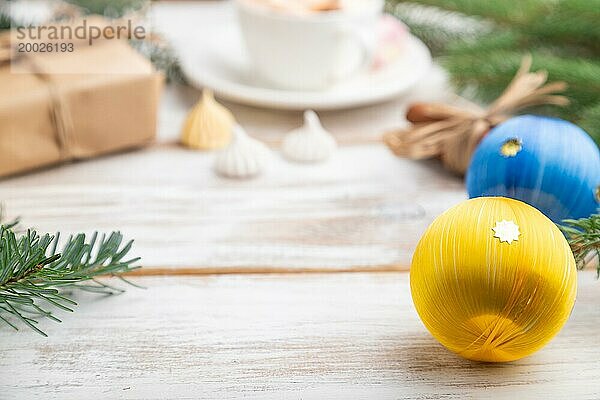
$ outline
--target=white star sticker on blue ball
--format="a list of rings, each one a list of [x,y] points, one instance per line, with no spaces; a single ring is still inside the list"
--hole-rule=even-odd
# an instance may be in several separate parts
[[[520,234],[518,225],[513,221],[504,220],[496,222],[496,226],[492,229],[494,232],[494,237],[499,238],[500,242],[505,242],[510,244],[514,241],[517,241]]]

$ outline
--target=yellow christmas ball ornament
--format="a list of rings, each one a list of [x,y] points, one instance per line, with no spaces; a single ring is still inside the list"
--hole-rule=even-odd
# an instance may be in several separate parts
[[[558,333],[569,317],[576,298],[577,282],[576,264],[568,243],[556,225],[536,209],[520,201],[498,197],[481,197],[466,201],[450,209],[437,218],[425,232],[415,251],[410,272],[410,283],[413,300],[418,314],[429,331],[445,347],[465,358],[480,361],[500,362],[516,360],[529,355],[543,347]]]
[[[235,120],[230,111],[215,100],[213,92],[209,90],[205,89],[200,100],[189,113],[183,127],[181,135],[181,141],[183,145],[190,148],[204,150],[210,150],[224,147],[231,142],[232,130]]]

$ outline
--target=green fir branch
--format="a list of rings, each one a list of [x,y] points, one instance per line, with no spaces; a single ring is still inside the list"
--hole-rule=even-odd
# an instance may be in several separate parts
[[[525,22],[516,27],[524,34],[539,38],[548,43],[560,44],[564,47],[581,46],[590,49],[590,56],[598,56],[600,49],[600,7],[600,0],[561,0],[547,3],[542,12],[529,16]]]
[[[138,40],[130,40],[129,43],[146,58],[150,60],[156,69],[164,73],[168,83],[175,82],[173,83],[188,84],[182,69],[180,60],[171,44],[160,37],[155,35],[154,39]]]
[[[596,214],[586,218],[575,220],[567,220],[563,221],[564,225],[561,228],[568,239],[572,249],[579,269],[595,261],[599,278],[600,276],[600,214]]]
[[[419,4],[415,2],[401,2],[397,3],[389,2],[386,5],[386,11],[395,16],[401,20],[410,27],[412,34],[417,36],[428,46],[434,56],[440,55],[452,43],[459,41],[471,41],[478,36],[490,31],[492,26],[481,19],[450,11],[441,10],[435,7]]]
[[[65,1],[81,9],[86,14],[96,14],[111,18],[119,18],[129,13],[136,12],[147,7],[150,2],[149,0],[67,0]]]
[[[115,232],[100,237],[95,233],[88,239],[85,234],[78,234],[69,238],[58,252],[60,235],[53,236],[48,234],[40,235],[32,229],[20,235],[14,232],[14,228],[4,224],[0,228],[0,320],[17,330],[18,320],[42,335],[47,336],[37,325],[40,318],[47,318],[61,323],[51,310],[56,309],[72,312],[77,303],[65,296],[60,289],[77,288],[98,293],[109,294],[120,293],[124,290],[107,285],[95,278],[102,276],[118,276],[139,267],[132,265],[140,259],[127,257],[133,242],[123,243],[122,234]]]
[[[479,0],[408,0],[439,8],[441,10],[461,13],[467,15],[475,16],[487,19],[499,25],[522,25],[528,23],[533,16],[538,16],[546,14],[551,10],[551,6],[547,0],[522,0],[518,1],[506,0],[485,1]],[[396,0],[401,2],[404,0]]]
[[[0,30],[5,30],[10,29],[12,25],[12,21],[9,15],[5,14],[1,8],[0,11]]]
[[[455,52],[440,59],[441,63],[447,68],[451,75],[454,83],[461,91],[467,88],[475,88],[475,96],[479,101],[490,102],[497,98],[505,89],[518,69],[524,54],[532,54],[533,60],[532,70],[544,70],[548,72],[549,81],[564,81],[568,83],[568,87],[564,94],[571,100],[570,106],[562,107],[549,106],[535,109],[535,113],[554,115],[581,125],[600,144],[600,124],[596,124],[600,117],[600,109],[595,108],[599,103],[600,83],[600,61],[578,58],[573,59],[558,57],[546,51],[535,51],[501,50],[495,49],[488,51],[463,52]]]
[[[600,93],[600,61],[581,59],[567,59],[549,54],[542,51],[518,51],[493,50],[488,52],[476,52],[472,54],[456,53],[441,58],[442,63],[452,75],[455,82],[459,87],[478,84],[482,100],[493,100],[500,95],[514,76],[525,54],[531,54],[533,59],[532,70],[544,70],[548,72],[549,81],[566,81],[569,86],[565,94],[572,100],[572,107],[588,106],[598,102],[598,93]]]
[[[388,10],[400,18],[410,27],[412,32],[433,47],[440,63],[448,70],[458,90],[468,97],[485,102],[491,102],[501,94],[513,77],[526,53],[533,56],[532,70],[547,70],[549,81],[565,81],[569,86],[565,94],[572,101],[568,107],[543,107],[526,111],[560,117],[581,125],[600,145],[600,29],[600,0],[525,0],[517,2],[506,0],[491,1],[469,0],[388,0]],[[480,21],[483,27],[487,22],[489,29],[473,31],[469,24],[454,26],[449,33],[446,15],[454,18]],[[406,14],[407,7],[411,12]]]
[[[599,102],[595,104],[583,109],[581,113],[581,117],[578,121],[578,124],[593,137],[596,142],[600,144],[600,98]]]

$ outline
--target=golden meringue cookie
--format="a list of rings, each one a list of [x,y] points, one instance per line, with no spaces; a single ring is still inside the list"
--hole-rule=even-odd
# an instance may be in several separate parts
[[[248,135],[241,126],[236,125],[233,130],[233,138],[229,146],[218,153],[215,160],[215,171],[220,175],[231,178],[251,178],[256,176],[263,172],[271,156],[271,152],[266,145]]]
[[[319,162],[328,159],[333,153],[337,147],[336,142],[332,135],[323,128],[316,113],[310,109],[304,112],[304,124],[303,126],[288,133],[283,140],[282,151],[285,157],[292,161],[307,162]]]
[[[205,89],[200,100],[189,113],[186,120],[181,133],[181,142],[184,146],[195,149],[206,150],[210,150],[225,147],[231,140],[231,131],[235,121],[233,116],[230,111],[216,101],[212,91]]]

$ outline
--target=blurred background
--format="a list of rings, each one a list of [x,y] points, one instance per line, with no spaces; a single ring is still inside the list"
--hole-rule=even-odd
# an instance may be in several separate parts
[[[535,81],[564,82],[569,103],[552,101],[515,111],[557,116],[580,125],[598,142],[600,138],[600,1],[573,0],[480,1],[472,0],[227,0],[211,1],[5,0],[0,2],[0,172],[4,201],[10,216],[20,215],[44,230],[90,231],[119,229],[138,240],[148,264],[169,265],[179,250],[162,248],[162,226],[182,224],[177,231],[193,259],[188,264],[210,265],[272,264],[283,265],[364,264],[408,264],[418,235],[436,215],[466,195],[459,168],[446,172],[436,161],[420,163],[398,159],[380,142],[386,132],[402,133],[423,116],[406,115],[415,102],[436,102],[451,105],[456,115],[475,115],[501,95],[527,56],[531,56],[531,71],[542,71]],[[144,38],[99,39],[91,46],[74,39],[74,51],[17,51],[19,27],[81,26],[83,20],[96,27],[144,27]],[[319,227],[305,226],[306,214],[321,219],[320,207],[338,212],[329,200],[309,191],[328,190],[333,182],[341,188],[334,198],[345,206],[358,233],[342,245],[343,251],[323,261],[329,243],[337,243],[345,222],[335,229],[326,217]],[[244,197],[252,206],[240,214],[253,213],[260,222],[240,217],[223,206],[224,219],[213,222],[211,208]],[[262,151],[239,150],[235,136],[248,136],[276,153],[271,168],[263,164]],[[288,233],[265,234],[260,228],[262,222],[277,232],[283,225],[271,221],[274,207],[293,214]],[[25,202],[33,187],[44,188],[47,210]],[[468,161],[473,145],[459,142],[452,151]],[[139,191],[149,190],[147,205],[131,203]],[[366,214],[390,224],[388,228],[366,221],[354,221]],[[240,238],[233,226],[251,224],[251,233]],[[203,229],[205,223],[224,225],[220,235]],[[172,199],[152,190],[172,184]],[[359,242],[363,245],[354,257],[343,257]],[[79,192],[79,201],[69,206],[63,200]],[[55,166],[75,160],[87,160],[61,169]],[[95,195],[81,187],[92,181]],[[207,243],[206,252],[196,252],[199,243]],[[315,228],[321,233],[319,241],[309,234]],[[107,206],[99,207],[98,196],[104,196]],[[215,203],[204,191],[214,189]],[[127,156],[103,157],[108,154],[124,152]],[[191,209],[187,202],[197,202],[203,206]],[[312,134],[296,139],[298,130]],[[296,254],[289,260],[282,248]],[[356,188],[347,181],[356,178]],[[371,250],[380,245],[380,254]]]
[[[580,274],[580,291],[570,325],[540,357],[500,366],[468,363],[445,351],[426,333],[412,305],[408,272],[421,235],[440,214],[471,196],[519,196],[562,225],[581,267],[600,251],[600,215],[590,216],[600,201],[600,0],[163,0],[0,0],[0,222],[20,221],[14,228],[3,228],[0,257],[0,325],[14,317],[50,338],[0,328],[0,340],[5,341],[0,369],[28,373],[0,373],[1,397],[19,398],[93,398],[396,398],[508,396],[522,392],[598,398],[598,347],[598,283],[593,272]],[[457,214],[444,230],[462,240],[485,230],[487,251],[517,241],[518,267],[535,269],[535,288],[519,301],[512,290],[530,287],[497,267],[511,304],[547,305],[532,298],[543,285],[537,235],[518,235],[549,227],[555,248],[554,224],[520,227],[490,212],[499,231],[508,226],[508,238]],[[37,296],[66,311],[74,304],[55,288],[121,292],[93,278],[122,273],[147,288],[95,301],[86,294],[74,295],[81,310],[58,325],[48,320],[35,328],[36,319],[56,319],[31,299]],[[41,250],[28,227],[41,234],[61,231],[52,248],[48,235]],[[495,314],[478,306],[485,314],[468,320],[485,327]],[[518,332],[503,310],[498,324]],[[566,273],[550,267],[550,283]],[[514,115],[531,113],[562,118],[578,126],[553,118]],[[21,307],[35,311],[31,319],[19,314]],[[465,295],[487,295],[466,285]],[[106,242],[95,234],[115,231]],[[568,375],[567,366],[586,372]]]
[[[421,81],[429,63],[419,47],[405,38],[411,33],[430,49],[436,65],[448,73],[452,91],[480,103],[487,103],[498,97],[514,75],[525,53],[533,56],[533,70],[546,69],[550,81],[565,81],[570,85],[566,93],[572,101],[568,107],[541,107],[534,112],[558,116],[580,125],[598,141],[600,136],[600,68],[599,57],[600,29],[598,25],[600,5],[598,1],[572,0],[550,1],[542,0],[512,1],[438,0],[406,1],[386,0],[384,7],[387,15],[377,22],[376,43],[371,45],[367,68],[371,76],[357,68],[336,81],[304,93],[264,81],[252,65],[252,54],[248,54],[248,36],[257,34],[240,24],[232,1],[210,1],[78,0],[61,1],[51,0],[3,0],[0,4],[0,29],[7,30],[12,26],[34,25],[80,18],[93,13],[113,21],[130,19],[146,26],[150,33],[145,40],[131,40],[130,44],[164,73],[168,82],[197,88],[210,87],[219,97],[239,103],[274,109],[341,109],[397,99],[404,96]],[[328,14],[344,11],[348,14],[365,14],[364,7],[377,2],[368,0],[351,2],[256,0],[254,6],[270,8],[272,13],[300,15],[309,20],[314,13]],[[412,90],[425,99],[440,99],[444,84],[444,72],[428,73],[426,86],[433,81],[431,90]],[[382,129],[403,125],[402,117],[379,124],[372,134],[376,136]],[[370,30],[368,18],[356,22]],[[320,56],[309,52],[300,56],[307,58]],[[171,136],[177,136],[176,129],[171,129]],[[273,116],[273,122],[277,127],[277,117]]]

